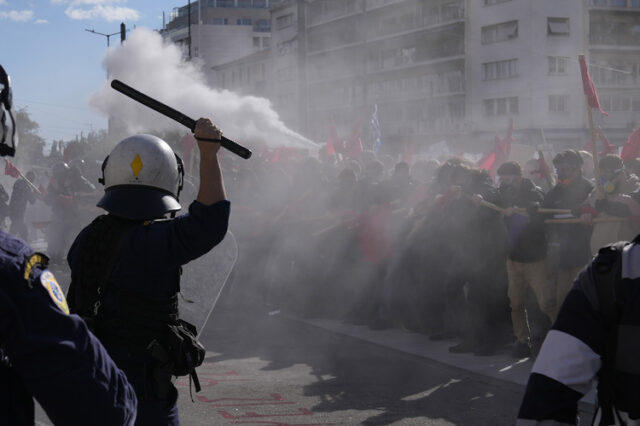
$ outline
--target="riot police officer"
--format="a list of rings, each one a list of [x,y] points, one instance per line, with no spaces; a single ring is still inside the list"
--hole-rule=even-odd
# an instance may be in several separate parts
[[[518,416],[518,425],[553,424],[578,424],[577,412],[578,402],[590,390],[596,378],[598,383],[597,411],[592,424],[605,425],[640,425],[640,388],[638,363],[640,358],[639,334],[640,314],[640,244],[640,234],[630,243],[623,242],[601,248],[597,255],[576,279],[561,308],[552,329],[547,335],[532,370]]]
[[[165,215],[177,212],[181,207],[178,201],[184,174],[182,162],[165,141],[152,135],[136,135],[124,139],[114,149],[102,165],[105,193],[97,205],[108,212],[83,229],[74,242],[67,257],[72,273],[72,282],[68,293],[70,308],[87,319],[116,362],[125,372],[135,388],[139,401],[136,425],[178,425],[177,391],[171,382],[171,376],[185,374],[179,371],[185,351],[171,342],[181,323],[178,318],[177,295],[180,289],[180,266],[208,252],[223,239],[227,230],[230,205],[226,197],[217,155],[222,133],[207,119],[202,118],[196,123],[195,132],[200,152],[200,183],[197,198],[191,204],[187,213],[170,220],[162,220]],[[181,335],[188,340],[194,336]]]
[[[67,303],[54,275],[47,269],[47,257],[35,252],[20,239],[0,231],[0,425],[34,425],[34,396],[55,425],[133,425],[136,413],[136,396],[124,373],[118,369],[104,348],[78,316],[69,314]],[[11,112],[11,93],[8,75],[0,65],[0,125],[1,129],[0,155],[14,156],[15,152],[15,121]],[[12,121],[11,144],[6,143],[8,132],[7,115]]]

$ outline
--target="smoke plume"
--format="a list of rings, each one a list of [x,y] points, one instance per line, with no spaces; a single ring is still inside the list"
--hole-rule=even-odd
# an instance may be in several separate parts
[[[251,96],[242,96],[227,90],[217,90],[207,86],[205,77],[197,64],[183,61],[180,48],[173,44],[165,43],[159,34],[147,29],[136,29],[124,44],[107,52],[103,64],[111,79],[117,79],[195,119],[203,116],[208,117],[221,128],[225,136],[240,143],[263,143],[270,147],[283,146],[313,148],[316,144],[286,127],[272,107],[268,99]],[[90,98],[90,105],[102,113],[123,123],[129,132],[142,132],[172,130],[186,130],[183,126],[110,88],[110,81],[105,81],[103,87]]]

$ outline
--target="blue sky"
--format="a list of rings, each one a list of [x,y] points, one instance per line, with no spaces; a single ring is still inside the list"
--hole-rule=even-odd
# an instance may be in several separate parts
[[[172,8],[185,5],[188,1],[149,0],[0,0],[0,62],[10,75],[14,91],[14,102],[17,107],[26,107],[32,118],[40,124],[40,135],[48,142],[61,139],[71,139],[81,132],[106,128],[107,118],[90,110],[88,103],[89,96],[100,88],[106,77],[102,62],[107,46],[107,37],[84,31],[88,28],[107,35],[118,32],[122,21],[129,30],[135,26],[159,30],[162,26],[162,12],[165,11],[167,22]],[[120,42],[119,34],[110,37],[110,46],[117,46]]]

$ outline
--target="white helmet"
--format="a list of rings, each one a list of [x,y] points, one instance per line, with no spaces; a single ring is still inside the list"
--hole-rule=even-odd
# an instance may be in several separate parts
[[[146,134],[140,134],[123,139],[103,162],[101,183],[105,185],[105,193],[97,205],[115,215],[134,220],[155,219],[161,217],[167,213],[177,211],[181,208],[178,199],[183,182],[184,170],[182,162],[167,143],[158,137]]]

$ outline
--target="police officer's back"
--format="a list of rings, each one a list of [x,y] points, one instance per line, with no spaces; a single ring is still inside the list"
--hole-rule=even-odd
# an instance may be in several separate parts
[[[173,333],[180,324],[177,306],[177,294],[180,289],[179,275],[181,266],[207,252],[225,237],[230,206],[226,198],[216,154],[220,143],[200,142],[200,186],[197,198],[189,207],[188,213],[171,220],[159,220],[166,214],[181,209],[178,201],[183,175],[182,162],[165,141],[150,135],[137,135],[125,139],[117,145],[103,164],[103,181],[106,191],[98,205],[110,213],[99,217],[79,234],[72,246],[67,257],[72,271],[72,284],[69,291],[70,308],[92,321],[98,336],[132,383],[140,400],[136,425],[178,425],[179,421],[176,402],[177,392],[171,381],[171,376],[180,374],[175,369],[180,355],[170,342]],[[194,136],[219,141],[222,134],[206,119],[199,119]]]

